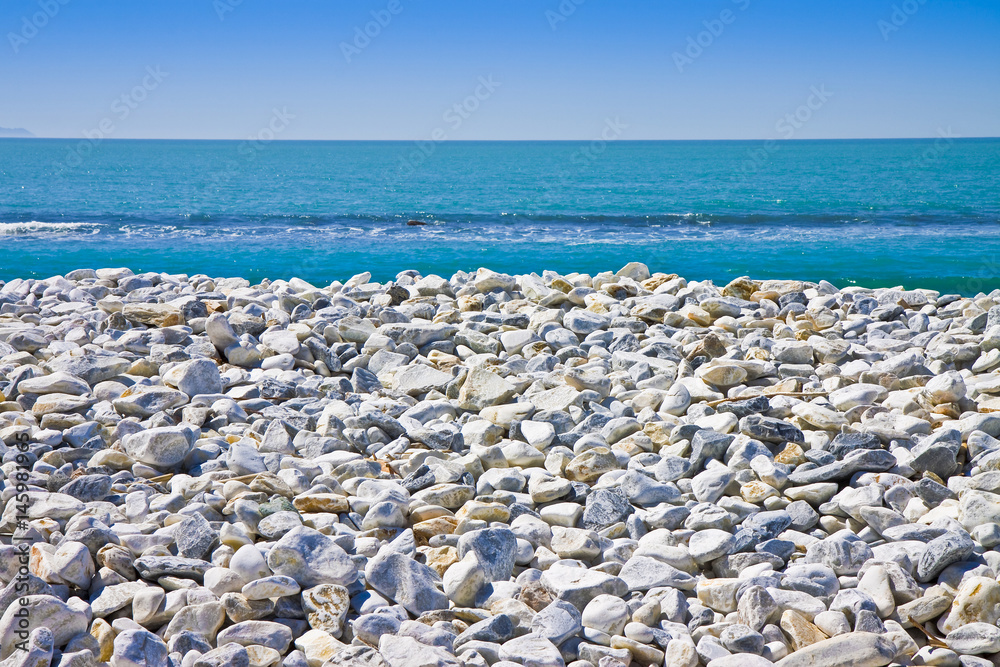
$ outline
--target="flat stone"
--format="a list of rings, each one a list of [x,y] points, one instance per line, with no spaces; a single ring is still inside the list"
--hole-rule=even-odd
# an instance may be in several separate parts
[[[596,447],[580,454],[572,459],[566,467],[565,472],[566,478],[572,481],[578,481],[588,483],[594,481],[605,473],[619,468],[619,462],[611,450],[604,447]]]
[[[508,641],[502,644],[499,655],[500,659],[519,664],[528,665],[535,667],[564,667],[565,663],[557,647],[550,640],[534,635],[529,634]]]
[[[305,659],[307,665],[322,665],[332,658],[345,648],[344,644],[333,638],[330,634],[320,630],[312,629],[295,639],[295,647]]]
[[[463,663],[443,648],[422,644],[412,637],[387,635],[383,635],[379,640],[379,653],[390,667],[461,667]]]
[[[471,370],[461,388],[458,399],[460,408],[477,412],[487,407],[505,403],[514,395],[516,388],[497,374],[482,367],[478,367]]]
[[[189,395],[169,387],[154,385],[136,385],[129,388],[118,397],[113,400],[112,404],[117,412],[122,416],[144,419],[158,413],[170,410],[184,405],[189,402]]]
[[[734,478],[734,473],[727,468],[722,466],[706,470],[695,476],[692,480],[692,490],[698,502],[711,503],[718,501]]]
[[[96,398],[89,396],[82,396],[67,394],[52,393],[39,396],[31,409],[31,413],[36,417],[42,417],[49,414],[66,414],[85,410],[96,402]]]
[[[299,593],[301,589],[298,583],[290,577],[282,575],[274,575],[249,582],[241,589],[241,593],[246,599],[251,601],[271,599],[295,595]]]
[[[185,606],[173,615],[162,634],[167,641],[175,634],[182,632],[191,632],[202,635],[206,640],[211,640],[222,626],[226,619],[225,610],[220,602],[211,601],[200,604],[190,604]]]
[[[234,642],[229,643],[209,651],[201,655],[194,663],[194,667],[250,667],[250,657],[246,648]]]
[[[975,547],[975,543],[967,533],[961,532],[950,532],[928,542],[926,548],[917,565],[916,572],[916,579],[921,582],[927,582],[933,579],[946,567],[953,563],[965,560],[971,555]]]
[[[963,493],[959,501],[959,520],[967,530],[971,530],[980,525],[987,523],[1000,523],[1000,495],[986,491],[974,489],[970,489]]]
[[[231,642],[244,646],[259,645],[274,649],[283,654],[287,651],[292,639],[292,634],[288,626],[276,622],[259,620],[252,620],[238,623],[223,629],[218,633],[217,643],[221,645]]]
[[[681,491],[673,485],[656,481],[648,475],[635,471],[629,471],[619,479],[620,487],[631,503],[643,507],[658,505],[662,503],[675,503],[681,498]]]
[[[90,393],[91,388],[85,381],[78,377],[69,373],[58,371],[47,375],[21,380],[17,385],[18,392],[22,394],[50,394],[55,393],[82,396]]]
[[[148,580],[155,580],[163,576],[171,576],[201,580],[206,572],[212,568],[212,563],[197,559],[171,556],[142,556],[134,562],[135,569],[142,577]]]
[[[395,601],[413,614],[418,615],[438,609],[448,609],[448,597],[437,588],[440,578],[432,569],[397,552],[379,554],[365,567],[365,580],[377,591]]]
[[[112,485],[111,475],[99,474],[92,475],[83,475],[72,480],[60,489],[60,492],[73,497],[85,503],[103,500],[110,492]]]
[[[1000,629],[995,624],[975,622],[963,626],[949,632],[945,638],[945,642],[949,648],[961,654],[968,655],[991,654],[1000,651]]]
[[[889,664],[895,656],[896,648],[889,639],[870,633],[851,633],[817,642],[792,653],[775,664],[779,667],[883,667]]]
[[[119,633],[114,640],[114,655],[111,662],[113,667],[168,667],[168,649],[166,643],[158,636],[144,629],[131,629]]]
[[[585,336],[589,334],[604,328],[608,325],[608,320],[604,317],[598,314],[583,310],[575,310],[566,314],[563,318],[563,325],[568,329],[576,334]]]
[[[788,637],[794,652],[821,642],[828,638],[825,633],[802,614],[790,609],[783,612],[780,619],[780,626]]]
[[[302,588],[309,588],[322,584],[351,585],[357,578],[357,568],[340,546],[329,537],[309,527],[299,526],[291,530],[278,540],[268,552],[267,563],[273,573],[292,577]]]
[[[871,548],[864,542],[860,540],[850,540],[837,537],[831,537],[813,543],[808,547],[804,563],[822,563],[833,569],[837,575],[850,575],[857,574],[864,563],[874,557]]]
[[[551,567],[543,573],[539,581],[541,585],[555,597],[571,603],[578,609],[582,610],[593,599],[599,595],[604,594],[623,596],[629,589],[629,585],[618,577],[596,571],[556,564]]]
[[[619,575],[629,590],[647,591],[653,588],[665,587],[676,588],[689,591],[694,590],[697,582],[691,575],[657,559],[643,556],[634,556],[625,563]]]
[[[740,419],[740,431],[749,436],[765,442],[783,443],[787,441],[803,443],[803,435],[801,431],[790,423],[770,417],[754,414]]]
[[[180,464],[191,450],[195,436],[189,428],[181,426],[170,426],[150,429],[129,435],[123,439],[123,445],[127,454],[136,460],[151,466],[159,468],[169,468]]]
[[[556,600],[535,615],[530,624],[531,633],[547,639],[557,646],[579,633],[582,628],[581,613],[575,606],[563,600]]]
[[[176,326],[184,323],[185,319],[180,309],[176,306],[164,303],[126,303],[122,310],[122,315],[132,323],[160,327]]]
[[[131,604],[136,593],[148,587],[147,583],[140,581],[125,582],[104,587],[99,594],[90,602],[93,615],[97,618],[102,618]]]
[[[498,644],[502,643],[513,637],[516,626],[511,615],[501,613],[471,625],[455,639],[454,644],[456,650],[471,642],[488,642]]]
[[[734,653],[761,654],[764,648],[765,639],[760,633],[745,625],[741,624],[733,624],[724,629],[720,637],[723,645],[730,651]]]
[[[163,384],[175,387],[181,392],[191,397],[202,394],[217,394],[222,393],[223,389],[222,381],[218,365],[210,359],[204,358],[199,358],[178,364],[162,375]]]
[[[115,355],[99,354],[76,354],[69,352],[53,358],[43,364],[45,368],[51,372],[63,372],[78,377],[90,386],[109,380],[123,373],[130,368],[131,362]]]
[[[897,462],[895,458],[888,450],[869,450],[865,449],[853,451],[847,454],[843,460],[807,470],[796,470],[789,475],[788,479],[791,484],[801,485],[843,480],[858,472],[884,472],[895,466]]]
[[[733,536],[726,531],[715,529],[707,529],[694,533],[689,540],[689,550],[691,557],[700,563],[707,563],[729,553],[735,543]]]
[[[392,388],[401,393],[415,396],[423,394],[433,390],[443,391],[448,384],[454,379],[451,374],[443,372],[426,365],[416,364],[396,373],[393,377]]]

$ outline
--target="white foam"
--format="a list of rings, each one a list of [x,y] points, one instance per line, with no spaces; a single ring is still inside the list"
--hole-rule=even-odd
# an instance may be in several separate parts
[[[43,233],[65,233],[80,230],[86,230],[96,234],[100,227],[99,223],[77,222],[50,222],[30,221],[27,222],[0,223],[0,235],[32,234]]]

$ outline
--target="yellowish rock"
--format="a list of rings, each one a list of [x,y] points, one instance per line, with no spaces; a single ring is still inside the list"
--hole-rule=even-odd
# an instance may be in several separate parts
[[[453,534],[460,520],[453,516],[442,516],[419,522],[413,525],[413,532],[418,544],[426,544],[429,539],[435,535],[444,534]]]
[[[650,438],[654,445],[655,449],[658,449],[669,444],[669,437],[674,425],[659,421],[654,422],[648,422],[643,425],[643,433]]]
[[[29,568],[31,573],[48,583],[53,584],[63,584],[67,583],[56,572],[57,569],[52,560],[56,551],[56,547],[50,544],[44,543],[36,543],[31,545],[29,559]]]
[[[458,521],[478,519],[488,522],[498,521],[506,524],[510,518],[510,509],[506,506],[500,503],[475,501],[471,501],[465,504],[456,513],[455,517]]]
[[[281,654],[276,650],[272,648],[259,645],[246,646],[251,667],[267,667],[278,664],[281,659]]]
[[[995,624],[1000,618],[1000,583],[991,578],[979,576],[971,577],[962,584],[952,603],[951,608],[946,618],[940,624],[941,632],[948,633],[970,623],[980,622]]]
[[[596,447],[580,454],[572,459],[565,469],[566,477],[571,481],[592,482],[608,471],[620,468],[617,459],[611,450],[605,447]]]
[[[327,632],[315,629],[311,629],[300,637],[294,640],[294,644],[296,648],[304,653],[309,667],[320,667],[329,660],[339,651],[345,649],[346,645],[336,639]]]
[[[623,636],[613,636],[611,639],[611,647],[615,649],[625,649],[631,652],[634,661],[642,665],[660,665],[664,664],[664,652],[651,645],[647,645],[627,638]]]
[[[416,549],[425,555],[425,563],[439,575],[443,577],[448,568],[453,564],[459,561],[457,548],[450,546],[435,547],[421,546]]]
[[[720,364],[711,366],[705,365],[698,368],[695,374],[707,383],[717,387],[722,386],[733,386],[741,383],[745,381],[747,377],[747,371],[742,367],[730,364]]]
[[[438,505],[423,505],[418,507],[411,507],[409,514],[410,518],[413,523],[418,523],[440,517],[454,517],[454,512]]]
[[[761,481],[752,481],[742,486],[740,490],[741,497],[747,502],[755,504],[763,503],[764,500],[771,497],[777,497],[779,494],[775,488]]]
[[[696,590],[698,600],[707,607],[713,610],[724,614],[736,611],[736,594],[742,580],[735,578],[718,578],[714,579],[705,579],[698,582]]]
[[[760,283],[752,280],[748,277],[741,277],[735,279],[722,288],[721,292],[723,296],[734,297],[744,300],[750,300],[751,296],[759,289]]]
[[[302,495],[298,496],[293,499],[292,503],[297,511],[310,513],[322,512],[333,513],[344,513],[349,511],[349,504],[347,498],[333,493],[318,493],[320,494]]]
[[[122,313],[126,319],[133,323],[149,325],[159,328],[185,324],[184,317],[179,308],[170,304],[160,303],[128,303],[123,306]]]
[[[793,466],[798,466],[806,461],[802,447],[798,444],[789,442],[782,451],[775,455],[775,462]]]
[[[306,614],[307,620],[312,628],[324,631],[335,637],[339,637],[343,630],[344,623],[350,604],[350,595],[345,587],[333,584],[323,584],[304,590],[301,595],[303,610]]]
[[[781,613],[780,626],[788,637],[794,651],[798,650],[828,638],[826,634],[799,612],[789,609]]]
[[[96,618],[92,623],[90,629],[90,633],[97,641],[100,647],[100,654],[98,660],[105,662],[110,660],[113,654],[114,648],[114,640],[116,633],[110,624],[102,618]]]
[[[683,317],[701,326],[707,326],[711,324],[713,319],[710,313],[697,305],[689,304],[676,311]]]
[[[838,412],[821,406],[810,403],[799,403],[792,407],[793,414],[797,416],[815,428],[823,430],[836,431],[847,424],[846,418]]]

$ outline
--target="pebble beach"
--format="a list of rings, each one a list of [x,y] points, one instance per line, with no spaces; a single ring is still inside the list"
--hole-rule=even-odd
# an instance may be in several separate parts
[[[0,667],[278,667],[649,667],[872,667],[914,665],[990,667],[1000,647],[1000,289],[970,297],[924,289],[841,287],[825,282],[739,278],[723,285],[657,272],[635,261],[614,272],[510,275],[486,269],[444,277],[405,270],[382,284],[366,272],[330,285],[86,268],[50,278],[0,281]]]

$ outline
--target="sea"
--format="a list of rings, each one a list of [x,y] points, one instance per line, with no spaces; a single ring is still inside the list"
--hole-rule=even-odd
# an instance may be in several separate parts
[[[923,287],[967,296],[1000,288],[1000,139],[963,139],[944,132],[939,138],[919,140],[510,142],[97,140],[91,139],[0,139],[0,280],[27,277],[43,278],[81,268],[128,266],[131,270],[244,277],[253,281],[298,277],[320,285],[368,271],[379,282],[407,269],[444,276],[485,266],[506,273],[615,271],[630,261],[645,262],[651,270],[724,284],[737,276],[826,280],[838,285]]]

